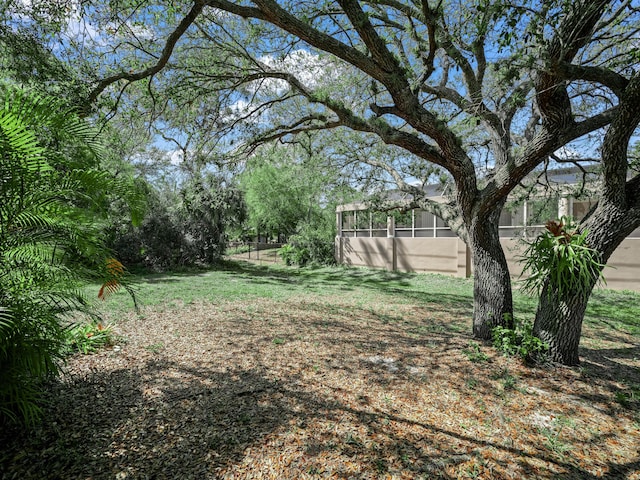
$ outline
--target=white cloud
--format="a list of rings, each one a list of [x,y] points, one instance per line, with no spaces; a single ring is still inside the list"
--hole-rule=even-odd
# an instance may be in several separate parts
[[[306,88],[313,89],[324,86],[329,86],[340,72],[340,66],[333,60],[328,57],[322,57],[306,50],[296,50],[283,57],[279,57],[272,55],[261,56],[258,61],[266,72],[277,72],[293,74]],[[288,90],[289,86],[287,82],[283,80],[266,78],[252,83],[248,88],[251,93],[270,95],[274,94],[279,95]]]
[[[169,161],[172,165],[177,166],[181,164],[184,160],[184,152],[181,150],[175,150],[167,152],[167,156],[169,159]]]
[[[577,150],[564,146],[554,152],[554,155],[559,158],[565,160],[579,160],[585,157],[580,154]]]
[[[264,109],[259,108],[260,103],[254,102],[250,102],[241,98],[226,108],[224,112],[220,116],[220,120],[225,123],[231,123],[242,119],[247,120],[251,120],[255,122],[259,122],[265,113]]]
[[[323,56],[304,50],[296,50],[283,57],[268,55],[263,56],[258,59],[265,71],[289,73],[293,75],[307,88],[311,90],[332,85],[342,72],[341,66],[334,60],[329,57]],[[228,107],[227,114],[222,118],[227,121],[234,121],[246,116],[256,122],[263,120],[268,120],[268,115],[264,110],[258,108],[266,98],[283,95],[290,87],[286,81],[277,79],[267,78],[250,83],[248,87],[248,93],[253,96],[251,101],[240,99]]]
[[[106,45],[106,39],[102,38],[100,31],[90,24],[82,20],[78,13],[78,15],[74,15],[69,18],[65,31],[65,35],[70,38],[80,38],[84,42],[90,42],[99,45]]]
[[[155,165],[168,163],[174,166],[180,165],[184,160],[184,153],[181,149],[164,150],[167,146],[166,142],[158,145],[157,150],[153,150],[151,154],[147,151],[133,155],[130,160],[132,164],[142,166],[152,167]]]
[[[303,84],[309,88],[316,88],[330,83],[333,78],[332,72],[336,71],[338,66],[332,60],[327,57],[322,57],[306,50],[296,50],[283,58],[277,58],[272,55],[262,56],[259,61],[272,70],[289,73],[293,75]],[[281,88],[286,88],[285,82],[281,81],[274,81],[280,82]]]

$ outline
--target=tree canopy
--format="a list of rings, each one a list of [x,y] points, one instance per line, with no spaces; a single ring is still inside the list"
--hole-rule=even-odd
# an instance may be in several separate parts
[[[556,153],[568,146],[585,158],[602,162],[605,179],[604,197],[628,216],[625,225],[640,223],[632,207],[637,196],[638,181],[627,182],[627,147],[637,129],[635,91],[638,76],[640,11],[633,0],[601,0],[510,2],[482,0],[419,1],[375,0],[300,1],[256,0],[205,0],[165,2],[115,0],[106,7],[100,2],[84,2],[73,18],[80,27],[66,30],[63,45],[68,57],[82,65],[95,65],[86,105],[101,104],[115,109],[123,104],[133,105],[160,129],[194,130],[199,148],[216,144],[227,157],[270,141],[290,141],[296,134],[326,130],[356,132],[363,143],[374,139],[385,148],[380,156],[354,155],[343,161],[360,163],[383,180],[392,180],[405,197],[399,205],[422,208],[440,216],[470,246],[475,274],[474,335],[489,339],[493,325],[508,324],[512,309],[510,277],[498,233],[499,214],[509,194],[535,169],[553,161],[580,163],[576,158]],[[439,168],[446,173],[448,203],[431,202],[420,186]]]

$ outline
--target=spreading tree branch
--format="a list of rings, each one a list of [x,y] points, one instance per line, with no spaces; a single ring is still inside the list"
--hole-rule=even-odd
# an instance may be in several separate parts
[[[166,42],[161,54],[154,65],[137,72],[121,72],[105,78],[98,82],[98,83],[89,94],[87,101],[88,105],[92,105],[101,93],[111,85],[121,80],[126,80],[130,83],[136,81],[149,77],[159,72],[165,67],[169,60],[177,43],[190,26],[192,25],[205,6],[205,0],[195,0],[194,4],[188,13],[179,23],[167,38]]]

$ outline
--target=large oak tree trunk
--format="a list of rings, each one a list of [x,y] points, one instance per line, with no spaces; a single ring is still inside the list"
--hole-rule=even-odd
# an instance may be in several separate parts
[[[476,221],[469,230],[469,246],[471,250],[474,273],[474,298],[473,333],[475,337],[486,340],[491,339],[493,328],[498,325],[513,327],[513,309],[511,283],[508,267],[504,251],[500,242],[498,230],[500,210],[498,207],[486,218]]]
[[[636,73],[628,83],[620,99],[618,114],[614,119],[605,135],[602,150],[603,180],[602,194],[596,209],[592,211],[582,228],[588,232],[586,244],[600,253],[600,262],[605,265],[610,256],[619,245],[640,223],[640,175],[635,175],[632,179],[627,181],[628,169],[628,147],[630,140],[640,121],[640,74]],[[549,353],[552,360],[568,365],[575,365],[579,363],[578,350],[582,324],[587,303],[596,281],[594,277],[586,294],[581,295],[569,294],[560,296],[555,292],[549,292],[548,284],[542,293],[534,325],[534,334],[550,345]]]
[[[591,290],[588,295],[558,296],[557,292],[551,291],[548,282],[542,292],[535,318],[533,333],[549,346],[549,356],[552,361],[571,366],[579,364],[578,349],[581,333],[582,324],[587,304]]]
[[[570,366],[577,365],[579,361],[578,349],[585,312],[590,295],[597,282],[597,278],[593,277],[586,295],[568,294],[560,295],[550,287],[548,281],[543,289],[536,314],[533,333],[549,345],[549,356],[552,361]],[[600,253],[600,262],[605,264],[613,252],[638,224],[638,211],[624,210],[610,203],[601,202],[583,227],[588,231],[587,245]]]

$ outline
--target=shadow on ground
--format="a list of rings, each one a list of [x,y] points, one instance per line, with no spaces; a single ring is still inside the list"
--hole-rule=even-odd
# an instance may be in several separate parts
[[[218,479],[218,473],[241,462],[250,447],[259,447],[269,436],[292,429],[306,439],[304,465],[289,465],[293,471],[326,472],[326,466],[315,460],[325,451],[337,451],[346,458],[366,458],[370,469],[357,477],[339,468],[330,471],[334,478],[386,478],[386,461],[392,457],[409,457],[418,460],[405,467],[416,478],[453,478],[444,473],[445,468],[468,460],[490,450],[509,454],[516,458],[547,462],[565,471],[563,478],[593,479],[598,477],[534,448],[526,451],[451,431],[443,427],[409,420],[401,415],[368,408],[364,397],[360,406],[341,402],[339,395],[320,396],[308,393],[295,378],[271,379],[261,370],[231,370],[222,372],[206,368],[189,368],[166,359],[157,359],[131,370],[118,370],[106,373],[96,371],[84,377],[53,385],[44,425],[30,432],[4,431],[0,436],[2,478],[39,479],[176,479]],[[370,437],[385,439],[373,445],[355,436],[315,435],[313,431],[305,432],[317,419],[338,423],[343,421],[348,415],[367,427]],[[389,432],[389,422],[421,430],[425,434],[418,442],[412,443]],[[608,468],[621,478],[639,467],[637,463],[609,464]],[[549,472],[535,478],[553,478],[553,472]],[[155,382],[162,386],[145,391]],[[172,378],[169,371],[179,372],[179,376]]]
[[[437,303],[464,315],[471,316],[473,308],[473,300],[470,280],[448,277],[431,276],[433,283],[428,291],[412,288],[413,282],[421,276],[417,273],[353,268],[332,269],[323,267],[289,268],[275,268],[271,266],[264,266],[242,261],[233,261],[222,264],[225,270],[241,276],[249,283],[273,283],[282,284],[309,292],[321,292],[328,288],[344,292],[352,291],[358,288],[364,288],[377,293],[393,296],[422,304],[429,303]],[[438,282],[442,283],[442,288],[435,287]],[[460,293],[451,293],[452,290],[460,290]],[[451,288],[459,284],[459,288]]]
[[[120,370],[104,373],[98,372],[52,385],[49,395],[50,404],[42,425],[31,432],[7,431],[0,435],[1,457],[0,471],[4,478],[36,479],[107,478],[173,478],[188,479],[215,478],[215,469],[238,461],[246,447],[260,442],[261,438],[288,423],[292,415],[290,400],[276,393],[281,387],[256,371],[231,371],[223,373],[206,368],[188,368],[167,360],[148,361],[135,370]],[[179,378],[167,377],[169,371],[180,372]],[[146,392],[157,380],[162,385]]]
[[[573,464],[570,456],[558,456],[532,439],[524,439],[525,448],[514,448],[503,438],[487,439],[455,431],[450,424],[411,420],[399,409],[375,407],[365,394],[355,401],[333,384],[323,383],[322,370],[331,368],[344,373],[346,381],[362,380],[370,390],[391,391],[401,382],[412,387],[432,381],[435,372],[444,375],[447,387],[436,400],[446,402],[447,395],[467,396],[471,400],[500,404],[525,393],[513,389],[511,394],[496,390],[495,384],[512,378],[507,370],[494,379],[483,372],[496,367],[452,354],[470,337],[455,332],[448,319],[427,318],[433,311],[430,301],[469,320],[472,297],[461,294],[425,293],[411,287],[415,274],[346,269],[342,271],[278,269],[234,262],[224,267],[255,282],[276,282],[300,288],[353,288],[354,283],[421,305],[409,317],[360,309],[347,319],[349,312],[329,303],[295,300],[298,310],[287,310],[287,323],[297,322],[293,333],[266,337],[254,312],[239,310],[224,331],[230,344],[220,343],[218,348],[238,349],[238,355],[255,356],[254,368],[181,362],[180,357],[158,355],[123,368],[101,371],[99,361],[90,373],[51,383],[44,424],[30,431],[0,429],[0,479],[214,479],[249,462],[254,450],[265,449],[267,455],[279,456],[286,435],[294,435],[305,457],[296,457],[277,478],[304,478],[287,472],[304,472],[307,478],[384,478],[389,478],[389,459],[412,459],[402,466],[409,478],[457,478],[446,473],[454,466],[498,452],[505,459],[502,469],[527,468],[527,463],[545,463],[545,469],[530,473],[530,478],[558,478],[556,471],[562,471],[562,478],[587,479],[598,478]],[[640,356],[637,346],[623,349],[601,350],[582,349],[586,372],[611,386],[638,376],[624,361]],[[316,360],[321,370],[312,384],[298,373],[303,363],[284,347],[293,346],[305,335],[320,346]],[[613,478],[624,478],[640,468],[636,460],[625,463],[611,461],[601,466]],[[329,467],[321,460],[326,453],[363,465],[363,472],[356,477],[339,463]],[[366,428],[366,437],[332,430],[313,431],[319,423],[337,425],[349,424]],[[399,370],[391,375],[383,358],[405,352],[398,359]],[[408,370],[426,358],[430,360],[423,379]],[[284,375],[275,376],[273,368],[289,362],[296,364]],[[427,357],[413,354],[430,342],[434,345]],[[478,409],[478,423],[491,418],[489,412]],[[532,385],[540,384],[535,370],[530,370]],[[416,433],[400,435],[402,425]],[[270,371],[264,355],[273,356]],[[308,360],[302,346],[299,355]],[[599,402],[611,399],[585,399]],[[203,324],[202,334],[209,332]]]

